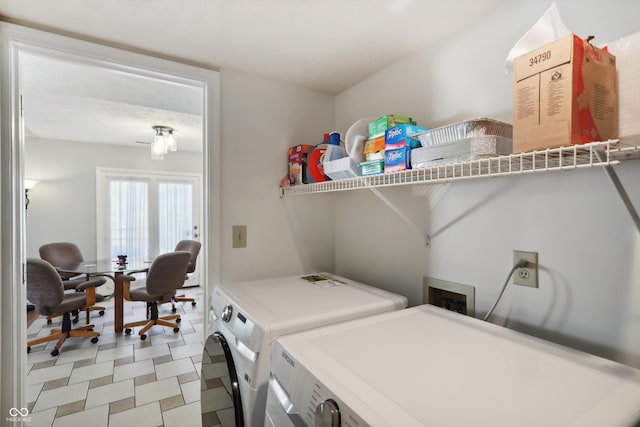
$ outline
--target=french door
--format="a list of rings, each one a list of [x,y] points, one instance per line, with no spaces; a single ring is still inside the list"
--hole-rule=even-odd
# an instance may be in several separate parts
[[[119,255],[126,255],[130,258],[150,260],[160,254],[172,251],[180,240],[199,240],[199,218],[200,206],[199,193],[200,179],[199,175],[179,174],[161,174],[149,172],[97,169],[97,176],[97,241],[98,259],[115,258]]]

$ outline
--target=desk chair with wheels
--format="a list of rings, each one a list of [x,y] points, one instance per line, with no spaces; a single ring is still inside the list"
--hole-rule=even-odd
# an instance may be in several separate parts
[[[130,289],[130,284],[136,277],[129,275],[124,275],[119,278],[122,282],[124,298],[129,301],[141,301],[147,303],[147,319],[128,323],[124,325],[126,335],[131,334],[133,327],[143,326],[138,333],[143,341],[147,337],[146,332],[155,325],[172,327],[174,332],[179,332],[180,314],[175,314],[159,317],[158,312],[158,304],[171,301],[175,294],[176,290],[183,286],[185,279],[191,253],[184,251],[177,251],[158,256],[151,265],[147,273],[145,288]]]
[[[181,240],[176,246],[175,251],[186,251],[190,253],[189,265],[187,270],[187,274],[193,273],[196,268],[196,263],[199,252],[201,248],[201,243],[197,241],[191,240]],[[192,307],[196,305],[196,302],[194,298],[185,297],[183,294],[179,296],[174,296],[172,304],[172,312],[176,313],[176,308],[174,302],[191,302]]]
[[[52,265],[57,268],[72,268],[84,262],[83,256],[78,246],[73,243],[67,242],[55,242],[43,245],[39,249],[40,257]],[[64,289],[68,290],[72,289],[78,291],[77,285],[84,283],[86,279],[72,273],[66,273],[58,272],[63,281]],[[90,322],[90,311],[98,311],[100,316],[104,315],[105,311],[105,307],[99,306],[91,306],[86,311],[86,323]],[[51,319],[61,315],[60,313],[54,313],[47,317],[47,323],[51,324]],[[104,296],[96,293],[96,302],[100,302],[104,301]],[[78,323],[78,316],[76,313],[73,323]]]
[[[57,356],[62,345],[68,337],[91,337],[92,343],[96,343],[100,334],[93,331],[94,325],[90,324],[75,329],[71,329],[71,313],[78,310],[85,310],[95,303],[95,288],[105,283],[105,278],[94,278],[77,285],[76,289],[80,292],[65,293],[62,279],[54,267],[46,261],[38,259],[27,259],[27,299],[36,306],[40,314],[49,315],[56,313],[63,313],[62,329],[52,329],[50,335],[32,340],[27,342],[27,352],[31,352],[31,346],[50,341],[58,340],[51,355]]]

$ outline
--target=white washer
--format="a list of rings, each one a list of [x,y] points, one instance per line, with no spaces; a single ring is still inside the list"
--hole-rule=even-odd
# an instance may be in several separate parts
[[[351,427],[474,426],[563,426],[633,426],[640,421],[640,371],[617,363],[570,349],[473,318],[426,305],[282,337],[274,345],[265,426],[347,426]]]
[[[211,301],[210,320],[211,328],[203,352],[201,381],[202,387],[201,397],[202,423],[203,427],[220,424],[224,426],[264,426],[264,419],[272,344],[279,336],[312,328],[404,308],[408,305],[405,297],[331,274],[321,273],[218,286],[214,288]]]

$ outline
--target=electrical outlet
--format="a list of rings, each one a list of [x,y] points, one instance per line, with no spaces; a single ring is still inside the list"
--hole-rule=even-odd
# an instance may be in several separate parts
[[[244,225],[233,225],[232,228],[232,248],[247,248],[247,227]]]
[[[538,288],[538,252],[533,252],[521,251],[513,250],[513,259],[514,265],[521,260],[525,259],[528,263],[526,267],[516,269],[513,274],[513,284],[516,285],[526,286]]]

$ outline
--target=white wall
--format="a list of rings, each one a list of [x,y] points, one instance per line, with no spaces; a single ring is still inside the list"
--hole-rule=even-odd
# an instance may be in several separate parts
[[[432,248],[426,248],[421,238],[374,195],[364,190],[336,194],[336,272],[407,295],[412,305],[421,304],[423,275],[476,286],[476,314],[481,317],[492,305],[512,265],[512,249],[538,251],[541,273],[539,289],[510,286],[494,315],[495,322],[640,367],[640,236],[602,169],[458,182],[445,187],[441,198],[432,198],[424,187],[387,189],[382,192],[432,237]],[[503,63],[511,47],[550,5],[546,1],[513,1],[490,15],[479,18],[476,25],[451,40],[399,62],[336,97],[336,128],[343,132],[360,117],[395,113],[414,116],[420,125],[431,127],[484,115],[512,122],[512,75],[505,75]],[[640,1],[582,1],[558,0],[558,7],[567,27],[583,37],[594,33],[601,43],[639,30]],[[637,160],[616,167],[636,207],[640,209],[640,168]]]
[[[324,133],[333,130],[334,98],[321,93],[235,71],[225,70],[221,73],[222,238],[222,280],[229,282],[296,274],[313,271],[334,271],[334,244],[333,199],[330,195],[290,198],[279,198],[278,182],[287,172],[287,148],[299,144],[314,144],[320,142]],[[30,193],[31,203],[27,212],[27,256],[38,256],[38,246],[51,241],[73,241],[79,245],[86,259],[94,258],[96,253],[95,194],[95,167],[135,168],[149,170],[201,172],[202,161],[200,153],[173,153],[163,161],[151,161],[145,148],[123,148],[29,138],[26,145],[26,176],[42,181]],[[231,229],[233,225],[246,225],[248,229],[248,246],[242,249],[232,249]]]
[[[331,196],[316,195],[308,197],[279,198],[278,182],[288,171],[287,149],[298,144],[315,144],[320,142],[324,133],[333,130],[334,98],[327,95],[244,73],[224,69],[221,73],[221,103],[222,201],[222,281],[230,282],[297,274],[312,271],[332,271],[334,267],[333,200]],[[232,225],[247,225],[247,248],[232,248]]]
[[[39,257],[38,248],[43,244],[58,241],[68,241],[76,243],[87,260],[96,259],[96,168],[101,167],[168,172],[202,173],[203,158],[201,153],[179,151],[166,156],[164,161],[151,161],[149,147],[119,147],[103,144],[90,144],[66,141],[46,140],[28,137],[25,146],[25,176],[40,181],[36,187],[29,192],[30,203],[26,214],[26,249],[28,257]]]

